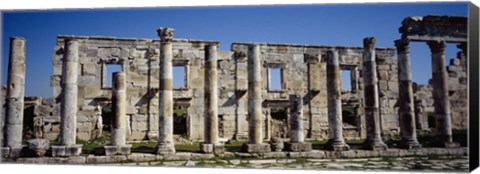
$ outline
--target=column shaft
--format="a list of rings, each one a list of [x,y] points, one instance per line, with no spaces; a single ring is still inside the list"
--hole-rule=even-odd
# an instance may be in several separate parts
[[[387,146],[383,142],[381,138],[380,122],[379,113],[379,104],[378,85],[376,61],[375,50],[374,43],[375,45],[375,39],[371,37],[369,38],[365,38],[364,41],[363,70],[364,95],[365,117],[367,129],[367,138],[364,144],[364,148],[374,150],[386,150]]]
[[[396,40],[395,44],[397,48],[398,75],[399,91],[399,116],[401,140],[400,146],[409,149],[415,148],[419,148],[422,146],[417,142],[416,125],[414,107],[414,101],[412,85],[411,68],[410,62],[409,41],[403,40]]]
[[[173,86],[172,61],[173,56],[172,51],[172,45],[171,41],[173,36],[174,30],[170,28],[159,28],[157,31],[159,36],[161,40],[160,45],[160,71],[159,104],[159,135],[157,149],[157,153],[163,154],[164,153],[175,153],[173,137],[173,94],[172,92]]]
[[[10,52],[8,68],[7,83],[6,100],[6,104],[5,131],[5,147],[16,148],[21,147],[23,131],[23,123],[24,95],[25,73],[25,39],[21,38],[15,38],[11,37],[10,40]]]
[[[63,86],[62,90],[61,115],[60,144],[68,146],[70,145],[74,145],[76,141],[76,125],[77,103],[77,94],[78,64],[79,60],[78,51],[79,45],[77,41],[73,40],[68,40],[65,45],[66,53],[63,61],[62,78]]]
[[[126,74],[123,72],[114,72],[113,75],[113,80],[112,85],[113,83],[112,96],[112,103],[114,116],[112,120],[111,131],[112,131],[111,138],[111,144],[117,146],[121,146],[126,144]]]
[[[249,117],[248,115],[249,128],[248,139],[250,144],[262,144],[262,108],[261,83],[262,85],[261,76],[261,68],[260,45],[254,45],[249,47],[248,54],[248,70],[249,68],[248,75],[248,111]]]
[[[329,137],[326,147],[331,150],[347,150],[350,148],[345,144],[343,136],[342,110],[341,97],[341,80],[339,60],[338,53],[336,50],[328,50],[327,53],[327,87],[328,109]]]
[[[445,58],[445,42],[438,42],[432,41],[427,43],[431,49],[432,71],[433,90],[434,106],[434,110],[436,118],[436,128],[439,140],[447,144],[453,143],[452,137],[451,116],[450,105],[449,101],[448,88],[448,77],[446,69]]]
[[[356,92],[358,89],[358,83],[357,74],[358,68],[356,67],[352,67],[350,70],[350,74],[351,90],[352,92]]]
[[[304,142],[304,132],[303,111],[303,97],[297,94],[298,95],[290,95],[290,124],[290,142],[295,143],[300,143]]]
[[[211,144],[218,144],[218,97],[217,86],[218,88],[217,81],[217,49],[216,45],[210,45],[206,47],[206,79],[205,93],[206,97],[206,106],[205,129],[205,142]]]

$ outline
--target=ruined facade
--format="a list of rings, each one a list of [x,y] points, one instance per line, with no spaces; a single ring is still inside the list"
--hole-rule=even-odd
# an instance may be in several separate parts
[[[97,138],[98,108],[109,105],[111,100],[111,87],[107,86],[107,67],[112,64],[120,66],[127,76],[127,114],[128,140],[158,139],[158,129],[159,40],[139,39],[127,39],[104,37],[59,36],[53,58],[54,72],[51,78],[51,84],[56,102],[52,108],[52,112],[40,118],[44,125],[58,126],[61,90],[61,75],[64,44],[66,39],[76,39],[79,44],[77,137],[86,140]],[[348,70],[357,75],[352,75],[352,90],[342,96],[342,103],[347,103],[355,109],[355,124],[344,123],[344,133],[346,139],[366,138],[366,129],[362,105],[363,93],[361,76],[363,47],[343,47],[260,43],[262,84],[261,91],[264,99],[262,103],[263,119],[263,138],[268,139],[273,136],[279,136],[278,131],[283,126],[288,127],[288,121],[278,121],[270,115],[272,108],[286,109],[286,119],[289,114],[289,95],[300,94],[304,100],[304,130],[307,138],[318,139],[328,139],[326,68],[326,51],[332,49],[338,52],[341,70]],[[248,130],[247,116],[248,112],[248,90],[247,47],[255,43],[232,43],[232,51],[218,51],[218,103],[219,133],[223,139],[246,139]],[[185,87],[173,89],[174,105],[187,108],[186,135],[191,140],[204,140],[203,130],[205,106],[205,46],[209,44],[220,44],[216,42],[181,39],[174,39],[172,43],[173,55],[173,66],[183,66],[185,71]],[[376,58],[378,64],[381,122],[382,132],[387,135],[395,135],[399,132],[395,106],[398,96],[398,87],[396,75],[396,63],[393,49],[376,48]],[[280,90],[270,90],[270,71],[275,68],[280,68],[282,86]],[[57,129],[42,129],[44,135],[55,135]],[[283,138],[288,138],[288,129],[284,129]],[[43,136],[45,138],[52,139],[56,136]]]
[[[257,43],[232,43],[230,51],[218,50],[220,43],[216,41],[177,39],[173,37],[174,30],[167,28],[157,30],[160,39],[137,39],[106,37],[58,36],[52,61],[54,70],[51,79],[53,99],[32,98],[25,101],[25,110],[29,110],[26,120],[31,120],[34,137],[60,141],[60,145],[52,147],[54,155],[67,156],[65,152],[76,150],[74,156],[80,153],[81,147],[75,144],[75,137],[84,140],[93,140],[103,135],[103,129],[112,130],[115,148],[125,146],[125,140],[158,140],[157,153],[174,153],[172,134],[185,135],[189,140],[206,142],[201,150],[210,152],[227,139],[248,140],[247,152],[269,152],[271,147],[261,142],[275,137],[291,139],[286,148],[292,151],[310,151],[312,146],[303,139],[331,139],[333,143],[332,150],[349,150],[343,139],[364,139],[368,149],[387,149],[381,137],[400,135],[406,148],[419,148],[416,136],[416,129],[429,129],[428,111],[434,112],[436,129],[447,148],[454,146],[451,137],[451,128],[467,129],[466,61],[466,18],[429,16],[407,18],[402,22],[401,39],[395,41],[396,51],[392,48],[375,48],[375,38],[365,38],[361,47]],[[427,42],[432,51],[432,81],[428,86],[415,86],[411,80],[409,46],[412,41]],[[462,51],[446,66],[443,53],[446,42],[458,43]],[[341,76],[339,70],[350,71],[351,90],[340,91]],[[173,67],[182,67],[184,86],[173,87]],[[274,70],[280,71],[280,89],[273,88],[271,76]],[[117,72],[113,81],[109,79],[111,66],[117,66],[121,76]],[[353,112],[348,119],[341,111],[341,107],[350,107]],[[185,113],[182,117],[172,108],[184,108]],[[122,150],[114,149],[111,153],[118,153]],[[7,107],[12,107],[12,102],[7,102]],[[424,100],[429,96],[434,100]],[[113,109],[117,115],[111,115]]]

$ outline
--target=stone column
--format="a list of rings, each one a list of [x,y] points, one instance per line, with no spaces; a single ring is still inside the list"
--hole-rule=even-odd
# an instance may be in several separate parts
[[[436,129],[439,143],[436,144],[447,147],[455,147],[459,145],[458,143],[454,143],[452,137],[451,115],[449,98],[448,89],[448,75],[446,70],[445,57],[445,41],[431,41],[427,43],[431,50],[432,68],[433,95],[434,103],[434,111],[436,118]]]
[[[379,109],[379,103],[377,71],[376,63],[375,48],[375,38],[371,37],[368,37],[363,40],[364,47],[362,75],[363,75],[364,93],[364,97],[365,117],[367,129],[367,138],[364,143],[364,148],[372,150],[386,150],[387,148],[386,144],[384,144],[381,138],[380,122]]]
[[[290,127],[289,135],[290,137],[290,142],[284,144],[286,145],[286,150],[291,151],[297,152],[302,151],[311,151],[312,149],[311,143],[304,142],[304,131],[303,104],[303,97],[297,94],[293,94],[295,95],[290,95],[290,121],[289,119]]]
[[[412,85],[411,68],[410,61],[409,40],[396,40],[395,45],[397,49],[398,74],[399,92],[399,119],[401,139],[399,146],[400,147],[408,149],[420,148],[421,146],[418,142],[417,138],[416,129],[416,125],[414,107],[414,101]]]
[[[325,147],[330,150],[340,151],[349,150],[349,146],[345,142],[343,136],[342,108],[341,99],[341,74],[340,76],[341,69],[340,69],[338,53],[336,50],[327,50],[327,87],[328,109],[328,113],[329,135],[329,139]]]
[[[224,148],[223,144],[219,143],[218,136],[219,138],[218,123],[218,102],[217,61],[217,45],[207,45],[205,48],[205,60],[206,58],[205,67],[205,102],[206,106],[205,117],[205,125],[204,129],[205,143],[201,147],[202,151],[206,153],[212,153],[219,154],[224,152]]]
[[[113,117],[111,125],[111,145],[105,147],[105,151],[106,155],[113,155],[120,154],[125,155],[130,153],[131,145],[126,145],[126,131],[127,127],[126,122],[126,111],[127,103],[126,105],[127,100],[126,85],[127,87],[126,80],[126,74],[123,72],[115,72],[112,76],[112,101]]]
[[[356,92],[358,89],[358,82],[357,75],[358,67],[351,67],[350,70],[350,74],[351,90],[352,92]]]
[[[270,145],[262,143],[263,136],[262,133],[262,124],[263,120],[262,111],[262,83],[261,70],[262,72],[261,63],[261,58],[260,45],[257,44],[253,45],[249,45],[248,48],[248,112],[248,143],[244,145],[244,151],[252,153],[257,153],[266,152],[270,151]]]
[[[78,106],[77,105],[77,93],[78,89],[77,84],[78,79],[79,49],[79,45],[78,41],[71,39],[65,40],[65,53],[63,61],[62,70],[62,91],[61,108],[60,145],[58,146],[52,146],[52,156],[75,156],[81,154],[81,145],[76,145],[76,118]]]
[[[173,56],[172,49],[172,40],[175,30],[171,28],[158,28],[157,31],[158,35],[160,38],[160,69],[159,104],[159,134],[157,148],[157,154],[164,154],[175,153],[175,150],[173,136],[173,92],[172,94],[173,85],[172,60]]]
[[[19,157],[22,148],[23,122],[24,98],[25,70],[25,51],[26,47],[24,38],[12,37],[10,40],[10,50],[7,79],[6,103],[5,120],[4,126],[5,132],[4,147],[2,151],[6,154],[11,157]]]

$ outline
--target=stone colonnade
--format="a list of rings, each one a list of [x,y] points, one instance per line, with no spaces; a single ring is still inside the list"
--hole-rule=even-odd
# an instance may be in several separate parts
[[[445,57],[445,51],[446,41],[426,41],[431,51],[433,92],[432,93],[434,101],[434,110],[436,121],[437,145],[444,147],[458,147],[459,143],[453,142],[452,135],[451,115],[448,88],[448,75],[446,70]],[[411,70],[409,48],[409,44],[410,40],[406,39],[400,39],[395,41],[398,55],[398,72],[399,84],[400,124],[402,140],[401,145],[406,148],[419,148],[420,146],[417,139],[416,132],[413,103],[413,91],[411,85]],[[460,43],[459,48],[462,48],[462,51],[466,52],[465,43]]]

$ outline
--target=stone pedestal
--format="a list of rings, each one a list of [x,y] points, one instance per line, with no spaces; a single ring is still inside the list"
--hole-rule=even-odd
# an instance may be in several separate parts
[[[285,145],[285,150],[295,152],[308,152],[312,150],[312,144],[308,142],[286,142]]]
[[[17,158],[22,156],[24,151],[25,146],[20,146],[16,147],[12,147],[14,148],[6,147],[2,147],[0,148],[2,157],[7,158]]]
[[[244,144],[242,148],[242,151],[250,153],[263,153],[270,152],[271,150],[270,145],[268,144]]]
[[[105,151],[105,155],[109,156],[114,155],[127,155],[131,153],[131,145],[119,145],[115,146],[111,145],[109,146],[104,146]]]
[[[225,152],[225,148],[223,144],[201,144],[201,151],[205,153],[224,154],[223,153]]]
[[[49,146],[49,140],[45,139],[32,139],[28,141],[28,156],[39,157],[43,157],[47,151],[50,147]]]
[[[52,156],[55,157],[62,157],[77,156],[81,154],[82,150],[82,145],[72,144],[74,145],[65,146],[59,145],[61,146],[52,146]]]
[[[172,89],[173,87],[172,60],[173,56],[172,47],[172,43],[173,35],[175,30],[171,28],[159,28],[157,32],[160,39],[160,72],[159,103],[159,132],[157,150],[157,154],[166,154],[175,153],[173,134],[173,93]]]
[[[5,147],[9,147],[12,149],[10,153],[11,156],[16,156],[15,149],[22,149],[22,144],[24,108],[25,65],[25,39],[21,38],[13,37],[10,40],[10,52],[8,66],[7,82],[6,101],[5,116],[4,131],[5,135],[4,140],[4,144],[1,144]]]
[[[339,59],[338,54],[336,50],[327,50],[327,88],[328,108],[329,140],[326,145],[326,149],[339,151],[342,150],[348,150],[349,146],[345,142],[343,136],[342,106],[341,101],[341,80]]]
[[[420,148],[421,146],[417,140],[416,127],[414,105],[414,99],[413,95],[412,82],[410,61],[409,42],[406,40],[396,40],[395,44],[397,48],[398,73],[399,91],[399,116],[401,140],[399,147],[403,148],[410,149]]]
[[[364,46],[363,65],[362,71],[364,87],[364,103],[365,117],[367,129],[367,138],[364,143],[364,149],[375,150],[386,150],[387,148],[386,144],[382,141],[380,128],[379,107],[379,103],[377,71],[375,51],[375,46],[374,48],[375,41],[374,37],[364,38],[363,42]]]

